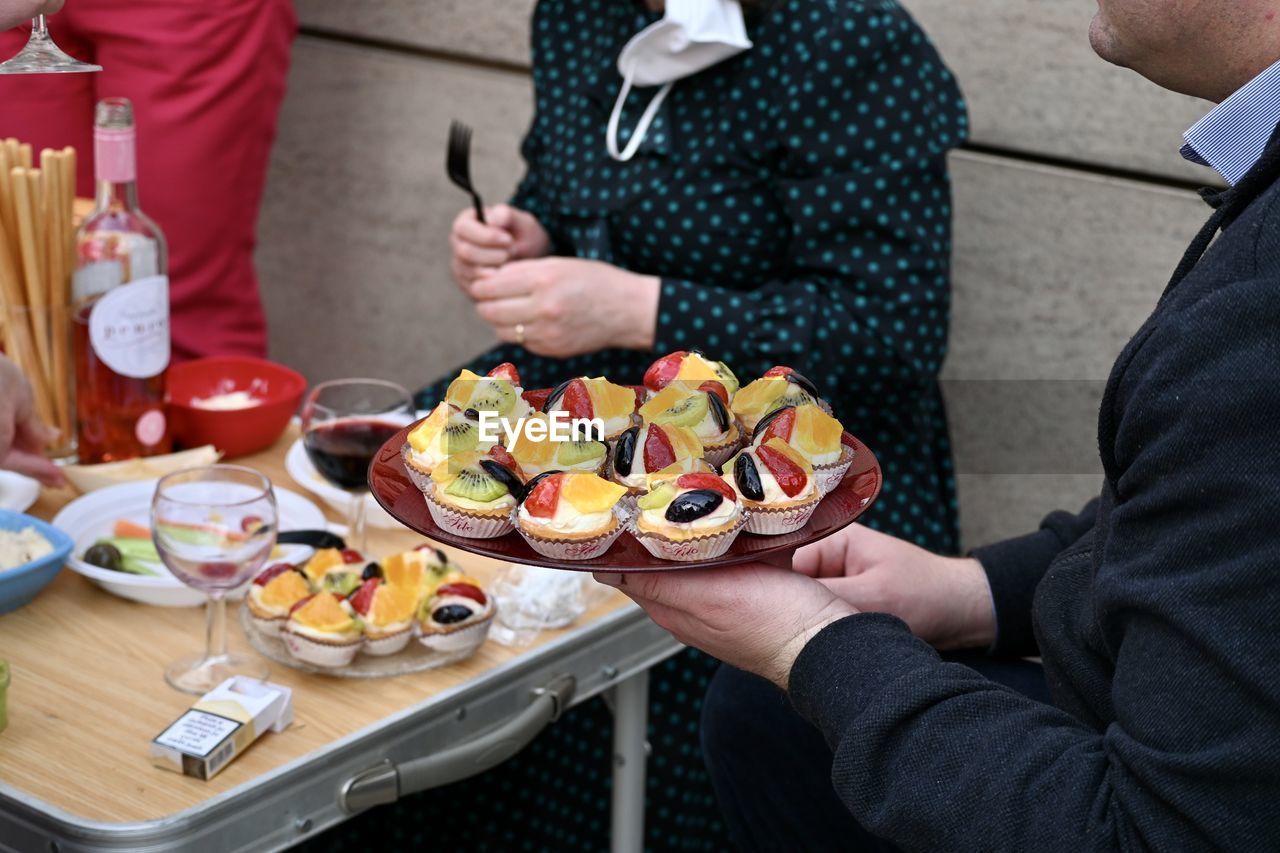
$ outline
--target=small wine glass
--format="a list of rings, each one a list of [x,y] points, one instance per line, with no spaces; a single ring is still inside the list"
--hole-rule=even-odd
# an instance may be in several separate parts
[[[27,43],[20,52],[10,59],[0,64],[0,74],[57,73],[96,72],[104,70],[99,65],[81,62],[62,51],[53,41],[48,31],[45,15],[39,15],[32,20],[32,30]]]
[[[323,383],[312,389],[303,406],[301,415],[304,447],[311,462],[325,480],[350,494],[349,515],[350,540],[361,553],[366,552],[365,515],[369,468],[376,454],[386,442],[413,419],[415,411],[411,394],[399,384],[375,379],[343,379]]]
[[[264,680],[269,670],[264,660],[253,656],[227,652],[226,593],[248,581],[265,565],[276,543],[277,504],[270,480],[254,470],[234,465],[214,465],[177,471],[160,479],[151,507],[152,536],[162,561],[180,581],[208,594],[206,649],[203,654],[186,655],[170,664],[165,671],[166,681],[175,689],[194,694],[204,694],[228,678],[239,675]]]

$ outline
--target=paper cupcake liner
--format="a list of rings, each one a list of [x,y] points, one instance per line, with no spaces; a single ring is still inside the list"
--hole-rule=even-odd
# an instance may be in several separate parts
[[[280,632],[280,638],[292,656],[302,661],[316,666],[333,668],[349,665],[364,644],[359,640],[343,644],[321,642],[292,632],[286,629]]]
[[[821,495],[815,495],[813,499],[803,505],[788,507],[747,507],[747,519],[745,528],[748,533],[759,535],[779,535],[793,532],[804,527],[812,516],[821,500]]]
[[[721,533],[684,540],[669,539],[659,534],[640,531],[634,521],[628,526],[632,536],[655,557],[666,560],[688,562],[713,559],[721,556],[727,551],[743,528],[747,519],[743,517],[730,529]]]
[[[509,516],[489,516],[477,514],[445,506],[436,500],[433,493],[424,493],[429,511],[436,524],[443,530],[454,535],[466,538],[484,539],[495,538],[510,532],[513,526]]]
[[[366,636],[363,648],[364,653],[375,656],[384,656],[398,653],[406,647],[413,636],[413,627],[409,626],[396,633],[378,637]]]
[[[814,466],[814,476],[816,485],[820,495],[824,496],[834,489],[841,481],[852,463],[855,453],[852,447],[841,444],[841,456],[836,462],[823,465]]]
[[[740,420],[736,421],[737,437],[733,440],[720,445],[704,448],[704,460],[709,464],[718,469],[743,447],[745,443],[745,429]]]
[[[626,529],[631,519],[632,513],[619,502],[612,511],[616,522],[611,532],[587,539],[573,540],[563,539],[559,540],[536,535],[529,532],[517,522],[516,529],[532,549],[543,556],[553,559],[570,561],[592,559],[605,553]]]
[[[265,636],[275,638],[280,637],[282,628],[287,621],[287,617],[264,617],[259,615],[250,607],[249,612],[251,623],[258,632]]]
[[[405,470],[413,484],[425,494],[433,490],[433,482],[429,474],[424,473],[417,468],[410,459],[411,446],[407,441],[402,448],[401,455]]]
[[[494,607],[482,620],[448,633],[422,632],[419,641],[422,645],[434,651],[443,652],[452,652],[473,651],[483,644],[489,632],[496,611]]]

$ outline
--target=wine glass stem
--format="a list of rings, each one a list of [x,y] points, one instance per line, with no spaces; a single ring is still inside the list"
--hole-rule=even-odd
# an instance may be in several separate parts
[[[41,14],[34,18],[32,24],[34,37],[44,39],[48,38],[47,25],[45,15]]]
[[[210,593],[207,612],[206,659],[211,660],[226,658],[227,653],[226,610],[225,593],[220,591]]]
[[[355,492],[349,510],[349,521],[350,535],[354,547],[363,554],[367,551],[367,539],[365,531],[366,507],[365,492]]]

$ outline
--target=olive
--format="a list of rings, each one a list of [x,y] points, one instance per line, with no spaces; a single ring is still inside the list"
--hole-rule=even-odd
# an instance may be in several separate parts
[[[515,473],[505,466],[493,460],[482,459],[479,464],[489,476],[506,487],[511,495],[518,501],[522,499],[525,493],[525,485]]]
[[[782,413],[788,410],[794,410],[794,406],[789,405],[779,407],[768,414],[757,423],[753,432],[753,436],[757,436],[762,435],[770,423]]]
[[[366,565],[361,575],[361,579],[365,581],[376,578],[383,579],[383,572],[379,562],[373,561]]]
[[[683,493],[676,497],[668,506],[665,513],[665,518],[669,521],[675,523],[690,522],[706,516],[715,511],[724,500],[724,496],[718,491],[710,489],[699,489]]]
[[[721,432],[728,432],[732,423],[731,417],[720,396],[712,391],[707,391],[706,393],[711,411]]]
[[[521,502],[531,494],[538,483],[544,479],[555,474],[564,473],[557,469],[540,473],[528,481],[524,487],[524,495],[520,498]]]
[[[797,385],[817,400],[820,396],[815,384],[805,376],[797,372],[793,371],[787,375],[787,380]]]
[[[432,614],[432,621],[444,625],[454,624],[464,621],[473,615],[472,609],[462,604],[448,604],[437,608]]]
[[[613,462],[614,471],[623,478],[631,475],[637,441],[640,427],[634,426],[624,431],[618,440],[615,447]]]
[[[570,383],[575,380],[569,379],[562,382],[554,388],[546,400],[542,408],[543,413],[547,413],[551,411],[559,400]]]
[[[734,476],[736,484],[744,497],[754,501],[763,501],[765,497],[763,485],[753,458],[744,452],[738,458],[734,466]]]
[[[114,546],[108,543],[97,543],[86,550],[84,557],[86,563],[106,569],[116,571],[123,571],[123,557],[120,551]]]

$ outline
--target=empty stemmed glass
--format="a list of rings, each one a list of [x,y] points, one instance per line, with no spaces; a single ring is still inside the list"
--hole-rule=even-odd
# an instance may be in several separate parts
[[[151,506],[152,536],[162,561],[179,581],[209,594],[206,648],[205,653],[184,656],[166,667],[165,678],[170,685],[187,693],[204,694],[231,676],[242,675],[264,680],[269,668],[259,657],[227,652],[225,595],[257,574],[269,558],[277,539],[277,505],[271,482],[264,475],[247,468],[230,465],[215,465],[174,472],[160,479]]]
[[[0,74],[95,72],[103,70],[101,66],[79,61],[62,51],[53,41],[48,31],[45,15],[38,15],[32,22],[32,30],[27,43],[19,53],[10,59],[0,64]]]
[[[325,382],[312,389],[302,408],[303,444],[309,459],[324,479],[351,495],[349,515],[349,541],[362,553],[366,551],[365,520],[368,469],[376,454],[387,441],[414,418],[413,400],[409,392],[395,383],[373,379],[346,379]]]

